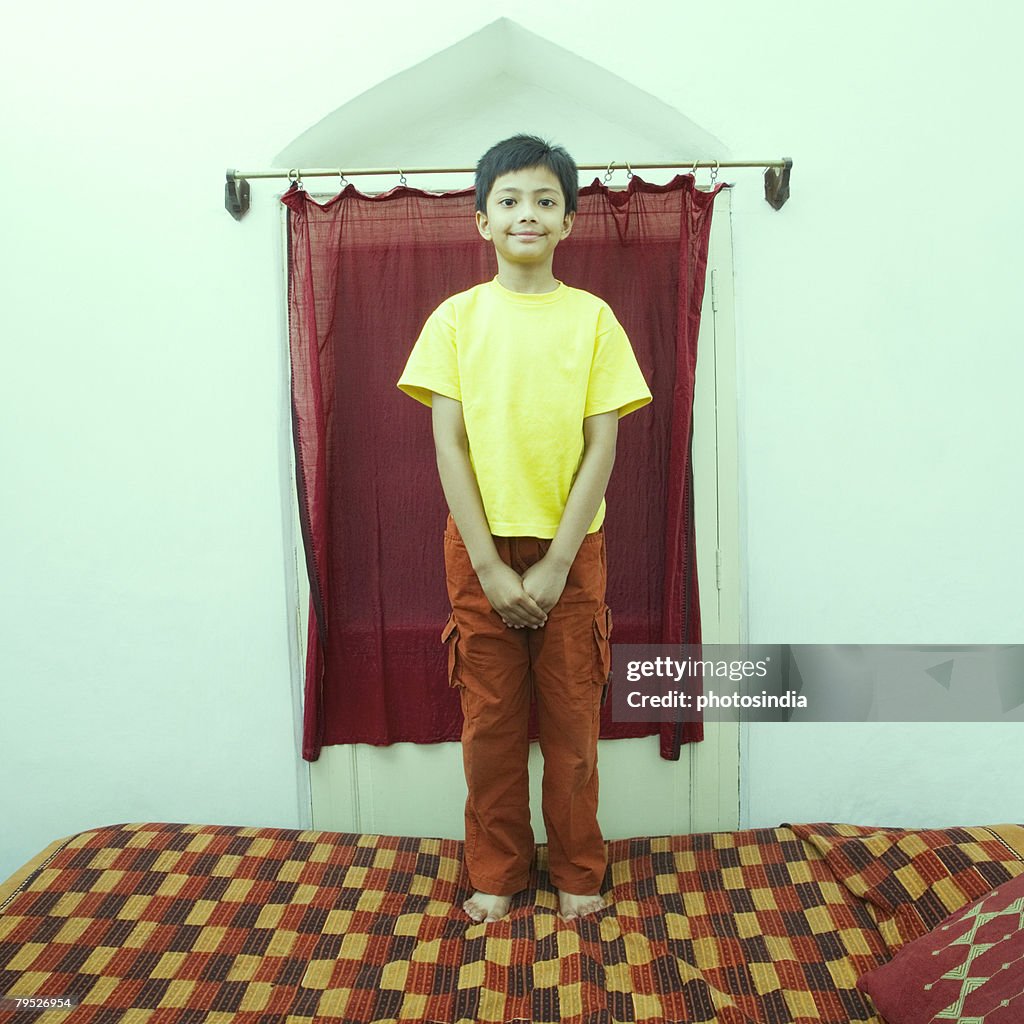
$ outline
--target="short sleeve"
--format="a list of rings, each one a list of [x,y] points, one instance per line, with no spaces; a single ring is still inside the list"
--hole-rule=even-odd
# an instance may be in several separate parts
[[[620,418],[652,402],[652,396],[626,334],[609,307],[603,305],[598,320],[598,333],[588,387],[584,418],[618,409]]]
[[[432,403],[432,392],[462,401],[455,336],[454,310],[447,301],[437,308],[428,318],[409,356],[404,370],[396,385],[406,394],[429,407]]]

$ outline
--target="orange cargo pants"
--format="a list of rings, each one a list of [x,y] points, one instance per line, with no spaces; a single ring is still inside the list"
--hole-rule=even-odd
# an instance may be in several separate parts
[[[571,567],[564,591],[542,628],[507,628],[486,598],[454,522],[449,515],[444,541],[447,584],[452,611],[441,638],[448,647],[449,682],[459,690],[464,719],[462,743],[468,794],[465,811],[465,862],[474,888],[495,895],[510,895],[526,887],[535,849],[529,807],[528,728],[531,699],[536,699],[540,745],[543,757],[542,810],[548,838],[549,872],[555,887],[574,894],[598,893],[602,885],[607,863],[603,837],[597,821],[598,788],[597,747],[601,709],[610,672],[611,614],[605,603],[606,559],[603,529],[586,536]],[[545,555],[551,540],[527,537],[494,537],[500,558],[520,574]]]

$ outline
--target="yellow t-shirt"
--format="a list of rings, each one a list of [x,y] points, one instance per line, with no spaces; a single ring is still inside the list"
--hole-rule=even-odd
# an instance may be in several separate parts
[[[397,385],[406,393],[429,407],[434,392],[462,402],[471,460],[492,535],[554,538],[583,455],[583,418],[617,409],[620,417],[650,402],[652,397],[625,333],[607,304],[598,297],[560,282],[554,291],[541,294],[516,293],[505,288],[494,279],[448,298],[427,319]],[[605,516],[604,499],[588,532],[598,530]]]

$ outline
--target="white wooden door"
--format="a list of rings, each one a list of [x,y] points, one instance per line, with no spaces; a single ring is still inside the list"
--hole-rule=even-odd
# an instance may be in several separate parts
[[[699,342],[694,411],[694,491],[703,636],[705,643],[739,643],[740,637],[739,543],[737,478],[735,341],[732,292],[731,197],[727,189],[716,197]],[[383,834],[462,838],[465,787],[459,743],[429,745],[397,744],[385,748],[361,744],[325,746],[319,759],[309,765],[313,828],[327,830]],[[660,759],[657,736],[600,742],[599,754],[601,786],[600,821],[606,839],[736,829],[739,819],[739,728],[736,724],[708,723],[703,742],[684,746],[678,763]],[[308,589],[302,552],[295,550],[297,582],[293,612],[298,618],[299,653],[292,677],[301,695],[304,668]],[[538,842],[546,841],[539,808],[542,760],[536,743],[531,750],[531,803]],[[301,538],[296,510],[293,537]],[[292,469],[292,510],[297,509]]]

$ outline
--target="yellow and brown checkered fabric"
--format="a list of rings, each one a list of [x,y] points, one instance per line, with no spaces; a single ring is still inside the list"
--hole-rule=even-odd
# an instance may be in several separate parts
[[[1017,826],[977,827],[917,830],[832,824],[806,824],[789,826],[824,857],[833,873],[850,891],[864,900],[891,953],[929,931],[947,916],[1024,871],[1024,830]]]
[[[608,910],[569,924],[560,920],[542,846],[529,887],[503,922],[475,925],[459,909],[469,891],[459,842],[276,829],[151,823],[109,826],[64,840],[0,901],[0,996],[72,997],[78,1008],[46,1012],[45,1023],[100,1024],[279,1024],[334,1021],[362,1024],[511,1022],[602,1024],[686,1021],[742,1024],[879,1023],[854,983],[859,974],[889,957],[867,902],[836,877],[819,847],[787,828],[609,842]],[[1014,854],[1006,847],[992,850],[983,872],[1013,871]],[[38,1021],[39,1014],[11,1010],[5,1001],[0,1020]]]

